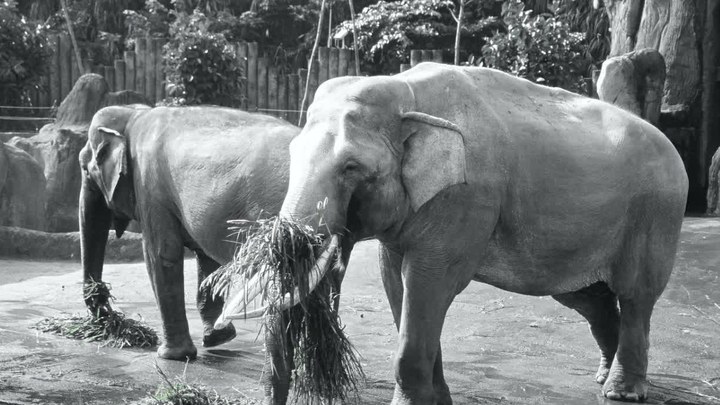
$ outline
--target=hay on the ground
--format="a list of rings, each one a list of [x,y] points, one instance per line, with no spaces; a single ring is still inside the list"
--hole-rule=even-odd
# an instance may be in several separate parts
[[[94,302],[95,313],[89,313],[83,316],[75,314],[46,318],[37,323],[35,327],[42,332],[55,334],[70,338],[92,342],[103,342],[102,346],[107,346],[119,348],[129,347],[144,348],[151,348],[157,346],[159,340],[156,332],[142,321],[128,318],[122,312],[114,311],[109,302],[114,299],[110,293],[110,285],[100,282],[93,282],[85,287],[84,295],[86,302]]]
[[[345,334],[340,318],[333,305],[336,292],[329,277],[325,277],[312,293],[308,295],[308,276],[323,248],[323,238],[310,228],[288,220],[275,217],[254,221],[234,221],[236,231],[243,236],[245,241],[239,248],[232,262],[217,271],[205,281],[215,294],[227,298],[233,282],[240,280],[244,283],[257,273],[269,275],[267,284],[262,287],[262,298],[267,307],[263,323],[266,333],[272,336],[288,336],[295,349],[293,359],[295,369],[292,373],[293,385],[296,399],[305,402],[311,398],[335,399],[343,401],[356,397],[359,389],[365,378],[357,353]],[[290,310],[287,317],[281,316],[278,306],[281,298],[287,293],[292,293],[297,285],[301,297],[292,297],[300,303]],[[343,265],[338,253],[334,259],[337,266]]]
[[[237,399],[225,398],[216,392],[202,385],[192,384],[187,381],[185,371],[181,377],[169,378],[159,366],[155,364],[156,370],[163,380],[154,393],[149,395],[136,403],[138,405],[253,405],[259,403],[249,398]]]

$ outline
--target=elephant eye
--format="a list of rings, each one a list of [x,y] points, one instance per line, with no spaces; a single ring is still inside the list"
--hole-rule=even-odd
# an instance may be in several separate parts
[[[96,161],[100,162],[104,160],[107,154],[107,149],[106,145],[102,145],[96,154]]]
[[[351,160],[347,162],[346,162],[343,168],[343,172],[346,173],[352,172],[356,171],[360,169],[360,166],[358,162]]]

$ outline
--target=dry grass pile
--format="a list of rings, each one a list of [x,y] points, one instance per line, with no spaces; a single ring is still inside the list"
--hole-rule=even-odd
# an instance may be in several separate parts
[[[150,394],[145,398],[135,403],[137,405],[253,405],[259,403],[254,400],[246,398],[240,399],[232,399],[223,397],[215,391],[201,385],[192,384],[188,382],[186,377],[187,363],[182,377],[169,378],[159,366],[155,363],[155,369],[163,380],[156,390],[154,394]]]
[[[94,313],[89,313],[85,316],[75,315],[63,315],[56,317],[45,318],[34,326],[39,330],[46,333],[51,333],[70,338],[92,342],[103,342],[103,346],[107,346],[119,348],[129,347],[142,348],[152,348],[158,344],[158,337],[156,332],[140,320],[128,318],[121,312],[113,310],[109,302],[115,298],[110,294],[110,286],[101,282],[95,282],[86,286],[84,292],[86,302],[100,303]]]
[[[320,398],[344,401],[357,397],[358,391],[365,378],[357,353],[345,334],[338,314],[334,307],[335,294],[332,281],[326,276],[311,294],[309,294],[308,276],[323,248],[323,239],[306,226],[276,217],[257,221],[234,221],[234,229],[245,241],[238,250],[233,261],[213,274],[206,281],[216,294],[228,298],[230,286],[236,281],[241,280],[241,286],[257,273],[267,276],[267,283],[262,286],[262,297],[267,309],[264,314],[264,325],[266,336],[287,336],[294,348],[293,357],[295,368],[293,372],[293,384],[296,400],[306,403],[315,398]],[[301,297],[291,297],[300,303],[289,310],[287,316],[282,316],[278,307],[281,298],[287,293],[292,293],[297,285]],[[338,253],[334,259],[336,267],[342,265]],[[283,350],[286,356],[289,351]]]

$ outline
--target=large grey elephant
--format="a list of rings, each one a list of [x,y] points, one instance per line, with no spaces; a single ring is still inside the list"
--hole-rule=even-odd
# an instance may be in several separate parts
[[[255,219],[264,214],[272,215],[279,211],[287,188],[289,158],[288,145],[300,129],[284,121],[269,116],[216,107],[160,108],[114,106],[102,109],[93,116],[86,145],[80,154],[83,179],[80,195],[79,214],[84,280],[87,286],[91,280],[101,281],[105,247],[110,226],[114,226],[117,235],[122,235],[130,220],[138,220],[142,230],[145,260],[163,323],[164,339],[158,350],[159,357],[171,359],[195,358],[197,351],[190,337],[185,310],[183,279],[184,246],[197,254],[198,284],[221,265],[231,260],[235,247],[226,222],[231,219]],[[222,310],[223,301],[200,289],[196,298],[204,327],[203,346],[215,346],[233,338],[236,332],[231,324],[222,330],[213,330],[213,323]],[[105,300],[87,299],[86,303],[92,311],[104,308]]]
[[[491,69],[425,63],[395,76],[335,78],[321,85],[309,110],[306,126],[290,146],[290,185],[279,215],[304,222],[326,236],[329,246],[348,245],[365,238],[379,239],[382,278],[399,334],[395,366],[396,383],[393,404],[451,404],[451,397],[443,373],[440,337],[446,313],[454,298],[474,279],[518,294],[550,295],[586,318],[602,354],[596,378],[607,398],[638,401],[645,397],[650,319],[653,308],[670,277],[685,208],[688,180],[679,154],[661,132],[637,116],[612,105],[555,88],[546,87]],[[222,316],[238,316],[243,308],[227,307]],[[320,266],[319,277],[328,270]]]

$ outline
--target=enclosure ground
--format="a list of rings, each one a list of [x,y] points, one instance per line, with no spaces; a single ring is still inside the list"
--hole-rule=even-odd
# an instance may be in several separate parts
[[[594,378],[599,353],[582,317],[547,297],[530,297],[510,293],[475,282],[456,298],[446,320],[442,341],[446,377],[456,404],[574,404],[615,403],[603,399]],[[83,313],[80,266],[76,263],[0,260],[0,404],[115,404],[133,401],[153,391],[161,381],[154,368],[155,362],[171,377],[184,374],[185,363],[157,359],[153,351],[104,348],[91,344],[38,333],[30,327],[43,318],[64,313]],[[652,321],[649,377],[650,383],[649,404],[720,404],[720,218],[686,218],[680,250],[671,282],[656,306]],[[362,356],[368,382],[360,397],[363,404],[383,404],[389,402],[394,384],[393,358],[396,342],[396,332],[380,280],[375,242],[366,242],[356,246],[343,287],[342,316],[348,334]],[[262,398],[259,382],[263,357],[258,321],[237,322],[238,336],[233,342],[210,350],[199,348],[198,360],[186,365],[186,381],[206,385],[225,395]],[[133,317],[141,313],[145,321],[160,331],[159,316],[143,263],[106,265],[104,279],[111,284],[117,307]],[[194,260],[186,260],[186,305],[192,335],[197,345],[201,342],[201,325],[194,302],[196,281]]]

